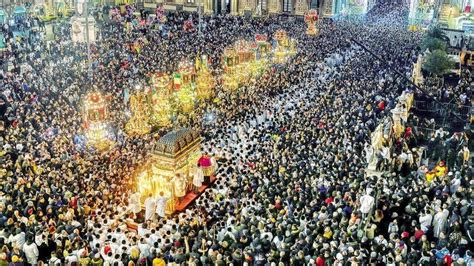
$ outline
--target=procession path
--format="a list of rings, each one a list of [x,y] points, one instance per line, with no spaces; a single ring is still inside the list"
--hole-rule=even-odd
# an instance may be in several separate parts
[[[279,151],[277,147],[280,137],[273,135],[275,133],[270,131],[270,126],[277,128],[296,123],[301,119],[300,115],[307,111],[316,107],[319,98],[332,93],[331,91],[325,91],[326,85],[334,76],[336,69],[321,61],[323,69],[316,74],[312,72],[312,79],[309,83],[295,84],[286,89],[280,94],[266,97],[263,104],[257,106],[258,111],[256,116],[245,119],[240,119],[235,117],[230,120],[224,117],[217,118],[226,122],[227,127],[223,129],[211,125],[203,130],[211,136],[203,145],[205,150],[214,150],[219,147],[228,151],[224,153],[224,157],[231,158],[237,166],[239,175],[242,175],[243,170],[248,167],[248,163],[253,163],[268,155],[273,159]],[[219,167],[217,174],[217,187],[222,184],[225,192],[226,185],[224,181],[228,175],[223,167]],[[203,201],[197,199],[194,210],[203,207],[210,209]],[[211,199],[219,194],[224,192],[215,187],[211,189]],[[353,52],[351,48],[345,51],[345,59],[350,58]],[[239,200],[239,205],[249,199],[243,196]],[[263,132],[266,137],[262,138],[256,137],[257,133]],[[255,150],[261,150],[255,154],[250,154],[251,147]],[[312,97],[310,101],[306,100],[308,96]],[[280,120],[285,116],[285,121]],[[261,206],[253,206],[258,208]],[[313,162],[306,162],[310,164]],[[210,143],[213,142],[214,146]]]

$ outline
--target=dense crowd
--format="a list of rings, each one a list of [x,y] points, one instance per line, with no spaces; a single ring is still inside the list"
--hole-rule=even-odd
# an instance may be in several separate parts
[[[405,134],[389,152],[399,159],[384,168],[383,178],[366,174],[366,148],[377,125],[389,117],[399,95],[414,88],[349,39],[354,37],[409,77],[419,51],[420,34],[406,31],[402,19],[404,8],[396,6],[374,10],[364,23],[341,21],[323,21],[319,24],[320,34],[316,37],[306,36],[303,21],[279,21],[275,18],[245,18],[226,15],[204,16],[203,34],[182,29],[190,14],[174,13],[168,15],[166,34],[153,23],[129,29],[115,20],[101,23],[99,40],[92,48],[92,70],[88,72],[86,46],[70,42],[66,34],[52,42],[26,40],[15,44],[9,38],[10,71],[2,70],[0,110],[3,124],[0,133],[0,265],[45,264],[56,265],[273,265],[361,265],[371,263],[379,265],[470,265],[472,257],[473,216],[471,207],[473,184],[470,157],[456,160],[459,151],[472,150],[472,140],[465,134],[440,133],[433,130],[433,137],[415,129],[429,127],[430,120],[414,116],[405,124],[414,129],[412,134]],[[127,137],[122,131],[127,119],[123,91],[144,83],[145,74],[159,71],[171,73],[180,60],[192,59],[199,54],[209,54],[212,72],[216,77],[222,74],[221,56],[224,48],[241,38],[252,38],[258,33],[271,35],[281,27],[298,40],[298,54],[287,63],[271,71],[234,93],[226,92],[219,83],[216,89],[218,101],[204,102],[195,109],[196,115],[179,126],[195,128],[204,136],[203,150],[213,155],[218,161],[217,181],[186,211],[174,216],[141,221],[128,207],[135,180],[132,174],[144,160],[157,136]],[[82,131],[81,105],[83,96],[91,89],[101,90],[110,100],[110,120],[120,141],[112,150],[104,154],[82,148],[73,141]],[[420,163],[410,163],[407,149],[426,145],[426,154],[420,155],[428,168],[445,159],[449,163],[429,180]],[[218,116],[212,123],[202,124],[202,117],[210,111]],[[139,222],[138,230],[131,230],[126,224],[131,221]],[[143,44],[139,52],[129,47],[139,40]],[[468,91],[465,102],[470,102],[471,95]]]

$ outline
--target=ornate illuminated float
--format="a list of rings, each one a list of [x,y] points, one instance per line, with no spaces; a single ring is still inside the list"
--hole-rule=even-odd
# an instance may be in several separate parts
[[[251,42],[244,40],[239,40],[232,46],[225,49],[223,58],[224,68],[223,83],[225,88],[227,88],[235,90],[240,86],[249,84],[252,81],[258,78],[269,66],[269,60],[272,50],[271,46],[267,41],[267,36],[265,35],[257,34],[255,38],[255,42]],[[286,56],[290,54],[289,44],[284,51]]]
[[[285,30],[279,29],[274,34],[274,40],[276,41],[276,45],[274,48],[274,56],[273,58],[275,63],[283,63],[287,61],[289,52],[289,48],[290,44],[289,39]]]
[[[247,84],[251,81],[252,73],[254,71],[252,63],[255,62],[255,54],[252,50],[249,42],[242,40],[238,40],[234,45],[237,53],[238,59],[238,64],[235,69],[238,70],[234,73],[237,75],[237,79],[240,86],[241,85]]]
[[[249,46],[249,47],[252,52],[252,61],[250,62],[250,66],[249,68],[251,72],[252,77],[255,79],[259,77],[259,76],[263,74],[263,72],[269,68],[269,55],[271,51],[271,46],[268,42],[264,42],[260,44],[257,42],[251,42]]]
[[[235,44],[235,49],[237,53],[239,65],[244,64],[256,59],[255,58],[253,51],[251,49],[251,43],[245,40],[238,40]]]
[[[129,135],[143,135],[149,133],[151,130],[151,126],[148,121],[150,117],[149,112],[149,108],[147,102],[147,97],[146,93],[142,91],[139,91],[130,97],[130,110],[132,114],[131,118],[127,123],[125,127],[126,131]]]
[[[179,63],[178,70],[174,74],[174,82],[175,94],[178,101],[179,109],[184,113],[191,113],[194,109],[195,98],[196,100],[194,89],[195,91],[195,79],[196,73],[193,64],[188,61],[182,61]]]
[[[197,163],[201,156],[200,149],[201,139],[198,133],[189,129],[181,129],[169,133],[160,138],[156,143],[154,149],[149,155],[150,157],[148,162],[141,170],[137,176],[136,187],[141,196],[141,203],[151,194],[155,197],[159,196],[161,191],[168,199],[166,207],[166,213],[170,214],[174,212],[183,210],[197,195],[192,192],[192,182],[193,178],[190,174],[190,170],[194,167],[197,167]],[[177,198],[184,198],[180,203]]]
[[[150,107],[150,123],[154,125],[162,127],[171,125],[171,119],[175,112],[172,106],[171,99],[173,95],[173,84],[171,80],[170,76],[164,73],[157,73],[150,76],[150,85],[148,89],[148,99]]]
[[[173,77],[173,82],[175,90],[179,90],[183,87],[189,86],[194,87],[195,83],[195,80],[196,72],[192,63],[188,61],[181,61],[178,66],[178,68]]]
[[[233,90],[237,89],[239,85],[238,78],[236,74],[237,70],[236,70],[239,63],[239,58],[236,50],[232,47],[228,48],[225,48],[224,53],[223,60],[224,58],[224,68],[223,83],[224,87]]]
[[[268,41],[268,36],[264,34],[256,34],[255,37],[255,42],[257,46],[256,59],[259,60],[263,60],[268,58],[268,57],[271,53],[271,45]]]
[[[306,31],[306,34],[312,36],[314,36],[318,34],[318,30],[316,26],[316,24],[318,20],[318,15],[317,10],[312,9],[308,11],[308,12],[305,16],[305,23],[306,23],[308,27]]]
[[[215,81],[209,70],[207,55],[197,56],[196,61],[197,76],[196,81],[196,92],[198,100],[203,100],[211,98],[213,95],[213,90],[215,86]]]
[[[84,113],[84,119],[85,135],[87,139],[87,144],[96,148],[100,150],[103,150],[110,146],[111,143],[110,136],[108,129],[107,120],[108,116],[106,99],[98,92],[92,92],[87,95],[85,99],[84,108],[83,115]]]

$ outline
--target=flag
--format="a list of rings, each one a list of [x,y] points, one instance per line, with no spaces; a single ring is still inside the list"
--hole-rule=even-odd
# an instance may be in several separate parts
[[[173,77],[175,89],[178,90],[180,89],[181,83],[182,78],[180,73],[174,73]]]

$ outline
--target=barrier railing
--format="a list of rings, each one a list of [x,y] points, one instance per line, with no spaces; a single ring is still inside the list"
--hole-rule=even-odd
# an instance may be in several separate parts
[[[456,131],[460,131],[458,130],[469,122],[470,116],[474,114],[474,110],[472,106],[456,104],[451,102],[447,103],[419,100],[414,100],[413,111],[423,117],[435,119],[436,123],[438,127],[442,127],[447,129],[451,132]]]

